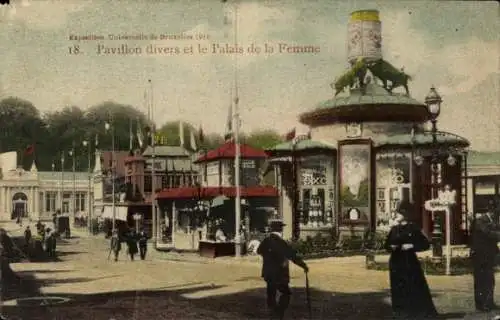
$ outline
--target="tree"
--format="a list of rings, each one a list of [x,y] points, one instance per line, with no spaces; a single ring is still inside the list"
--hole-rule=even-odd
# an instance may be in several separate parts
[[[40,113],[31,102],[15,97],[10,97],[0,101],[0,126],[2,129],[0,135],[0,152],[18,151],[18,162],[25,168],[30,166],[35,156],[44,162],[47,160],[42,155],[37,152],[39,149],[43,149],[46,139],[45,139],[47,132],[45,124],[40,115]],[[28,145],[34,145],[33,153],[25,156],[25,151]]]
[[[180,125],[181,121],[172,121],[166,123],[158,129],[158,133],[162,134],[166,139],[166,145],[173,146],[180,146],[181,142],[180,135]],[[195,147],[198,149],[202,147],[199,138],[199,129],[195,128],[193,125],[186,121],[182,121],[183,122],[184,140],[184,145],[186,149],[194,151]],[[194,135],[195,139],[196,146],[191,146],[191,133]],[[204,136],[204,145],[206,145],[207,137],[208,136]]]
[[[264,149],[264,150],[272,147],[284,141],[280,134],[273,130],[261,130],[259,131],[254,131],[247,135],[244,135],[242,141],[251,146],[255,148]]]
[[[89,129],[88,136],[93,139],[97,134],[99,142],[99,148],[105,150],[111,150],[112,146],[112,136],[111,132],[107,132],[105,128],[105,123],[109,123],[113,126],[115,141],[115,150],[128,150],[130,142],[130,130],[132,126],[133,141],[136,141],[137,126],[144,133],[144,129],[147,124],[147,119],[143,112],[131,106],[108,101],[92,107],[87,111],[86,116],[87,121],[92,125]],[[135,146],[138,143],[134,142]]]

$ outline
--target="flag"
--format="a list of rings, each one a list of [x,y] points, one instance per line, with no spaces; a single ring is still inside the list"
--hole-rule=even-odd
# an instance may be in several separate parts
[[[180,146],[183,147],[185,146],[184,139],[184,125],[182,119],[179,124],[179,134],[180,142]]]
[[[27,146],[24,152],[25,155],[32,155],[35,151],[35,145],[33,144],[31,144]]]
[[[204,142],[204,135],[202,127],[200,126],[198,133],[198,140],[200,143],[201,146]]]
[[[290,141],[294,139],[296,135],[296,128],[293,128],[292,130],[287,133],[286,132],[285,139],[286,141]]]
[[[225,141],[227,141],[232,140],[233,136],[233,113],[232,94],[232,88],[230,93],[231,99],[228,109],[227,119],[226,122],[226,132],[224,137]]]
[[[130,117],[129,122],[129,150],[132,151],[133,149],[133,144],[134,136],[132,130],[132,120]]]
[[[143,133],[141,127],[139,123],[139,121],[137,121],[137,125],[136,134],[139,144],[140,148],[142,148],[144,144],[144,140]]]
[[[197,149],[197,147],[195,137],[193,130],[190,130],[190,145],[192,149],[192,150],[196,151]]]
[[[223,24],[227,26],[231,25],[232,24],[231,13],[230,7],[226,0],[222,0],[223,8],[223,16],[224,14],[223,20]],[[225,32],[226,37],[227,36],[227,32]]]

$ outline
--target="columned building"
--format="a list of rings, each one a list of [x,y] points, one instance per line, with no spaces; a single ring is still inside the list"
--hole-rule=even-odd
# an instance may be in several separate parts
[[[89,196],[92,197],[92,191],[89,187],[90,175],[86,172],[38,171],[34,161],[29,171],[17,166],[17,152],[9,152],[0,155],[1,160],[0,195],[0,221],[14,220],[19,216],[33,220],[51,220],[54,213],[59,210],[73,218],[77,215],[87,215],[89,210]]]

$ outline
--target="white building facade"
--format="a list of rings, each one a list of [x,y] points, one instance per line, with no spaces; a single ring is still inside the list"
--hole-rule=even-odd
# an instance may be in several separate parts
[[[53,213],[59,210],[73,218],[76,216],[87,216],[92,205],[92,190],[93,184],[90,179],[91,175],[86,172],[74,172],[38,171],[35,163],[32,164],[31,169],[27,171],[19,167],[16,168],[15,163],[12,158],[7,164],[4,156],[0,164],[1,171],[0,180],[0,221],[7,221],[15,219],[19,216],[33,220],[51,220]]]

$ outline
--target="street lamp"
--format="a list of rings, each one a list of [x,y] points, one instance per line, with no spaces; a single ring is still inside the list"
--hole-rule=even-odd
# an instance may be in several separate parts
[[[61,213],[64,213],[64,164],[65,160],[64,155],[64,150],[61,155],[61,160],[60,158],[61,164],[61,192],[60,205]]]
[[[115,224],[116,219],[115,200],[115,147],[114,126],[111,126],[111,124],[106,122],[105,124],[105,128],[106,132],[111,131],[112,141],[112,152],[111,156],[112,160],[111,170],[112,190],[112,232],[114,232],[116,227]]]
[[[72,165],[73,181],[72,198],[71,196],[72,202],[71,208],[73,212],[73,220],[76,214],[76,176],[75,178],[76,162],[75,147],[74,142],[72,148],[68,153],[69,155],[72,159]]]
[[[432,138],[433,152],[431,165],[432,177],[432,198],[435,199],[438,197],[438,173],[439,169],[438,165],[439,159],[439,152],[437,140],[437,117],[439,116],[442,100],[433,85],[425,98],[425,103],[428,109],[432,126]],[[442,258],[443,254],[442,245],[442,231],[440,217],[434,213],[432,238],[433,246],[433,258]]]
[[[87,193],[88,199],[88,219],[87,226],[89,231],[89,235],[93,233],[92,226],[92,212],[91,191],[91,145],[89,141],[83,139],[82,144],[84,147],[88,147],[88,189]]]

